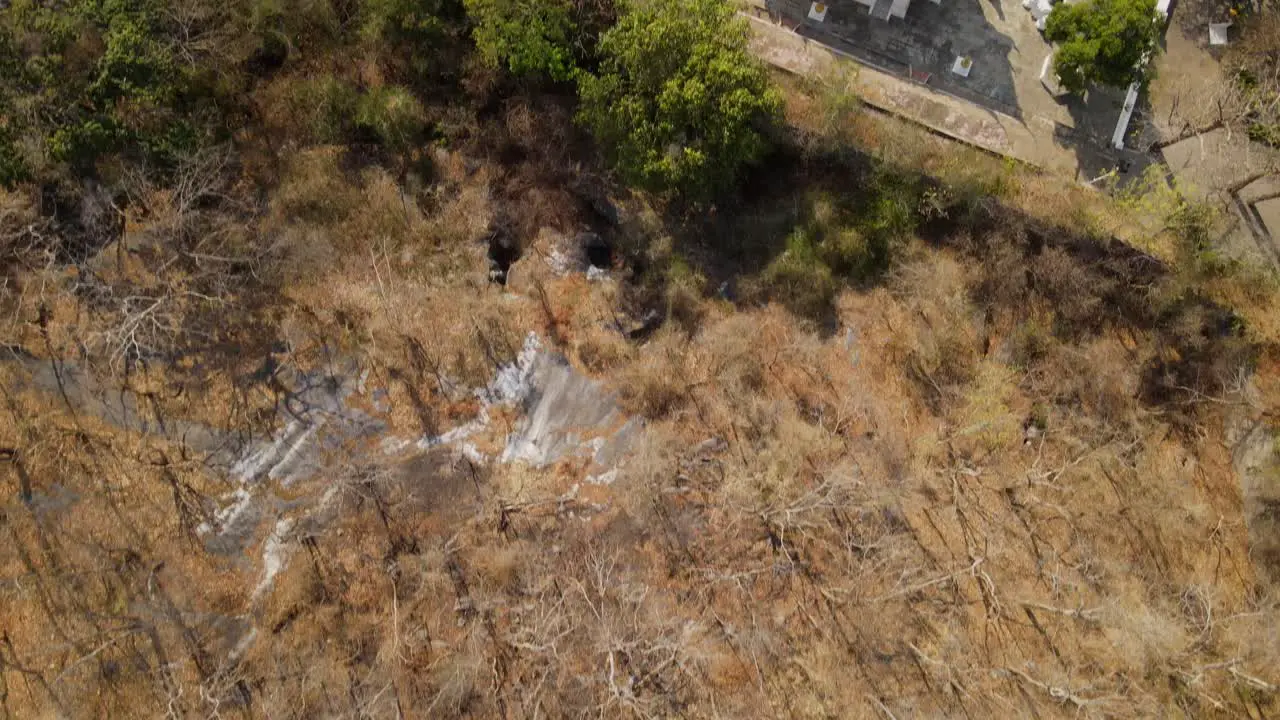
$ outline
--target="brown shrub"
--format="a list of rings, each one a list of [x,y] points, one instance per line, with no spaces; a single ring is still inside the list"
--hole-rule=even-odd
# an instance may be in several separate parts
[[[594,373],[603,373],[619,367],[630,359],[633,349],[630,343],[618,333],[606,330],[601,332],[577,337],[574,350],[579,363],[588,370]]]
[[[957,451],[980,462],[986,457],[1001,451],[1011,450],[1021,443],[1023,419],[1026,415],[1024,404],[1020,400],[1013,369],[991,360],[982,360],[977,366],[971,384],[959,390],[960,396],[958,406],[952,417],[952,438]]]
[[[1085,332],[1096,332],[1109,314],[1105,311],[1104,301],[1116,291],[1116,281],[1084,265],[1062,249],[1055,247],[1046,247],[1031,263],[1032,288],[1049,302],[1055,310],[1058,323],[1058,331],[1067,336],[1076,336]]]
[[[1017,239],[1001,233],[994,233],[984,239],[982,245],[981,280],[975,289],[975,301],[1004,313],[1018,314],[1028,300],[1028,270],[1023,243]]]
[[[907,364],[908,375],[920,383],[922,392],[936,403],[950,394],[948,388],[966,383],[972,376],[981,348],[975,324],[975,309],[968,300],[969,292],[965,269],[949,257],[936,256],[902,265],[893,278],[892,286],[911,309],[911,326],[900,333],[894,340]]]
[[[695,334],[701,326],[707,312],[703,298],[701,283],[691,279],[669,282],[665,294],[668,319],[688,336]]]
[[[264,626],[274,632],[278,632],[300,616],[313,613],[325,595],[325,588],[311,563],[303,561],[289,564],[276,577],[265,601],[263,619]]]
[[[671,350],[659,350],[643,353],[633,365],[626,369],[620,383],[620,398],[623,405],[628,411],[653,419],[663,418],[681,409],[689,398],[690,386],[683,372],[683,364]]]
[[[1082,423],[1096,424],[1101,428],[1123,429],[1131,427],[1136,420],[1137,408],[1135,402],[1138,389],[1138,374],[1131,355],[1117,340],[1101,339],[1082,347],[1059,346],[1047,356],[1042,367],[1043,392]]]
[[[526,564],[534,549],[523,543],[514,543],[494,548],[490,547],[483,552],[473,554],[471,565],[485,587],[495,592],[514,594],[518,593],[521,587]]]

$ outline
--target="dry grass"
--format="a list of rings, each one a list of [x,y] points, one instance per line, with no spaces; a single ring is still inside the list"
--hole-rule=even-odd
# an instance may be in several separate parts
[[[1228,441],[1230,425],[1275,409],[1275,357],[1261,355],[1256,397],[1186,395],[1162,405],[1143,400],[1144,369],[1153,359],[1196,350],[1216,358],[1220,345],[1168,342],[1203,327],[1205,319],[1189,311],[1192,331],[1128,325],[1122,312],[1094,319],[1123,288],[1064,251],[1025,254],[1018,233],[953,242],[950,250],[912,242],[884,282],[866,289],[833,288],[829,304],[838,331],[823,337],[778,303],[739,308],[702,298],[706,283],[692,272],[664,288],[668,322],[643,342],[624,339],[619,324],[627,298],[617,282],[555,276],[544,263],[548,236],[533,234],[505,292],[488,284],[483,243],[495,198],[512,191],[512,178],[443,163],[440,189],[406,196],[385,171],[348,172],[331,149],[312,149],[295,159],[262,222],[286,297],[271,313],[287,362],[306,369],[346,353],[391,400],[385,419],[404,437],[440,432],[475,416],[474,389],[515,354],[530,329],[610,384],[647,426],[613,485],[587,484],[582,463],[485,467],[442,447],[410,460],[388,455],[375,467],[340,448],[316,486],[340,487],[331,509],[303,525],[276,583],[254,601],[259,563],[210,555],[185,538],[159,452],[195,496],[217,498],[224,486],[167,443],[65,413],[5,369],[0,448],[16,447],[39,502],[11,493],[4,509],[3,653],[7,710],[21,717],[66,707],[101,715],[238,712],[251,716],[612,717],[1262,717],[1277,710],[1277,599],[1258,574],[1259,542],[1251,544]],[[236,421],[271,402],[256,395],[237,406],[204,396],[234,396],[235,375],[182,389],[197,412]],[[236,662],[222,643],[226,619],[243,618],[258,634]],[[488,433],[472,438],[482,453],[499,448],[514,417],[494,408]],[[556,221],[555,194],[526,198],[529,224]],[[515,136],[537,131],[536,119],[516,106],[502,116]],[[64,343],[79,309],[69,300],[52,311]],[[996,182],[982,168],[946,168],[976,187]],[[1032,198],[1037,179],[1020,175],[1002,192]],[[925,143],[914,161],[938,170],[948,162]],[[161,392],[177,381],[153,373],[137,387]],[[12,457],[3,472],[22,482]]]
[[[663,349],[652,348],[650,352],[644,353],[639,361],[627,369],[620,384],[620,395],[624,406],[631,412],[650,418],[659,418],[672,414],[684,406],[688,398],[688,388],[685,381],[683,357],[669,346]]]
[[[0,623],[5,629],[8,658],[43,669],[26,686],[15,710],[62,707],[88,713],[161,712],[168,690],[198,686],[199,655],[184,639],[181,629],[165,619],[166,607],[179,606],[200,614],[236,607],[245,595],[242,584],[226,582],[226,567],[215,558],[193,552],[195,523],[200,521],[198,499],[218,492],[218,483],[196,462],[186,462],[181,449],[159,437],[124,434],[93,416],[50,401],[19,369],[0,367],[0,385],[4,390],[4,410],[0,412],[0,445],[20,449],[6,462],[5,474],[18,480],[4,507],[7,539],[0,557],[0,573],[5,579]],[[170,659],[163,678],[156,677],[141,660],[164,651]],[[205,651],[227,652],[215,639]]]
[[[1096,716],[1164,715],[1178,706],[1194,714],[1267,707],[1272,643],[1237,644],[1232,624],[1276,609],[1257,598],[1242,525],[1233,492],[1234,476],[1210,438],[1177,440],[1135,400],[1140,377],[1132,357],[1152,353],[1152,337],[1127,331],[1101,334],[1078,349],[1043,331],[1033,352],[999,354],[1001,327],[986,326],[969,300],[982,276],[950,256],[929,253],[901,267],[889,289],[842,296],[837,303],[843,325],[857,330],[850,349],[841,336],[823,344],[806,337],[777,310],[709,317],[691,340],[665,335],[652,340],[634,367],[637,403],[662,421],[649,432],[688,438],[646,448],[621,493],[640,493],[651,500],[624,504],[639,511],[665,496],[668,546],[712,566],[693,577],[715,617],[765,611],[770,622],[729,636],[737,655],[753,658],[735,680],[765,707],[803,707],[811,711],[916,713],[1073,714]],[[876,700],[876,671],[862,669],[865,679],[835,678],[831,659],[854,648],[882,648],[889,666],[903,662],[902,677],[923,671],[930,680]],[[729,440],[710,474],[664,457],[709,435]],[[1045,323],[1037,302],[1011,312],[1001,326]],[[697,494],[698,501],[685,506],[660,490],[671,484]],[[1077,268],[1068,266],[1064,287],[1044,287],[1046,300],[1068,291]],[[1233,620],[1208,627],[1205,606]],[[685,410],[670,413],[667,398],[687,395]],[[783,580],[790,567],[803,567],[808,579]],[[843,513],[862,518],[849,528],[839,524]],[[1157,675],[1177,678],[1173,685],[1146,682]],[[872,607],[878,622],[860,621]],[[857,628],[852,639],[833,628]],[[1205,416],[1204,433],[1220,421]]]

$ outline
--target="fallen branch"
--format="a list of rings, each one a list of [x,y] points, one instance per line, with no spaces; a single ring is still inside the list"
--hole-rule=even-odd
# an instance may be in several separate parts
[[[1235,677],[1258,689],[1262,690],[1269,693],[1274,692],[1278,689],[1276,685],[1272,684],[1239,670],[1238,668],[1233,665],[1228,668],[1228,672]]]
[[[879,602],[896,598],[915,593],[933,586],[945,583],[965,574],[974,576],[977,568],[984,562],[985,558],[978,556],[970,566],[946,575],[935,578],[926,582],[875,598],[872,602]]]
[[[1022,671],[1007,666],[1004,671],[1013,674],[1028,684],[1045,692],[1060,704],[1070,703],[1080,709],[1086,709],[1093,705],[1106,700],[1108,698],[1085,698],[1078,695],[1068,688],[1050,685],[1034,678]]]
[[[1062,615],[1071,618],[1092,624],[1098,624],[1101,618],[1102,608],[1080,608],[1072,609],[1056,607],[1033,602],[1024,602],[1020,603],[1025,608]]]
[[[872,695],[867,695],[881,711],[891,720],[898,720],[896,716],[883,704],[881,700]]]

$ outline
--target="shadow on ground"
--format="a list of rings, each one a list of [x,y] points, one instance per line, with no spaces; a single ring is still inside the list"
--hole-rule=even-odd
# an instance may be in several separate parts
[[[777,302],[829,338],[841,329],[835,301],[842,290],[868,291],[891,282],[893,268],[915,238],[970,258],[977,273],[969,297],[978,311],[1029,322],[1032,307],[1052,308],[1051,334],[1075,344],[1117,328],[1155,333],[1169,353],[1145,360],[1141,397],[1153,407],[1176,408],[1187,392],[1217,392],[1229,379],[1230,368],[1246,363],[1253,350],[1244,339],[1238,318],[1190,289],[1156,302],[1154,290],[1173,277],[1171,267],[1121,241],[1038,220],[1000,200],[998,183],[976,181],[967,187],[948,186],[936,179],[851,150],[815,155],[794,142],[785,145],[748,179],[738,196],[707,210],[672,207],[663,219],[676,256],[663,263],[640,263],[631,288],[670,322],[682,323],[672,292],[687,292],[690,276],[704,296],[729,302],[741,309]]]

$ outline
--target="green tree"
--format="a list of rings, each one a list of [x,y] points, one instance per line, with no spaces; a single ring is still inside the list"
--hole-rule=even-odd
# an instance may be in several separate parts
[[[29,178],[30,172],[27,161],[19,147],[22,138],[19,129],[19,121],[9,96],[12,90],[0,82],[0,187],[12,187]],[[15,78],[22,71],[17,52],[6,28],[0,24],[0,78]]]
[[[16,0],[0,17],[0,108],[0,181],[9,184],[49,170],[25,161],[51,159],[79,173],[93,172],[102,156],[128,153],[161,168],[194,146],[203,130],[200,70],[176,56],[180,34],[161,0],[84,0],[63,4]],[[29,152],[17,152],[18,147],[33,149]]]
[[[574,54],[570,42],[576,30],[572,15],[572,8],[566,0],[465,0],[466,10],[475,23],[473,34],[482,56],[494,66],[506,65],[514,75],[544,74],[559,82],[571,79],[575,71]]]
[[[763,67],[747,53],[748,27],[726,0],[633,0],[625,5],[618,23],[600,39],[601,64],[598,73],[580,75],[581,121],[590,128],[610,153],[620,170],[633,182],[656,189],[672,189],[689,196],[706,197],[732,186],[745,166],[759,161],[768,149],[766,130],[780,112],[781,100]]]
[[[13,129],[6,125],[0,125],[0,187],[11,188],[24,181],[30,179],[30,171],[27,162],[18,146],[19,136]]]
[[[1091,82],[1117,87],[1125,87],[1142,77],[1150,55],[1156,53],[1163,21],[1156,11],[1156,0],[1088,0],[1077,4],[1062,3],[1055,6],[1046,23],[1045,38],[1060,45],[1055,53],[1055,69],[1064,87],[1073,92],[1082,93]]]

